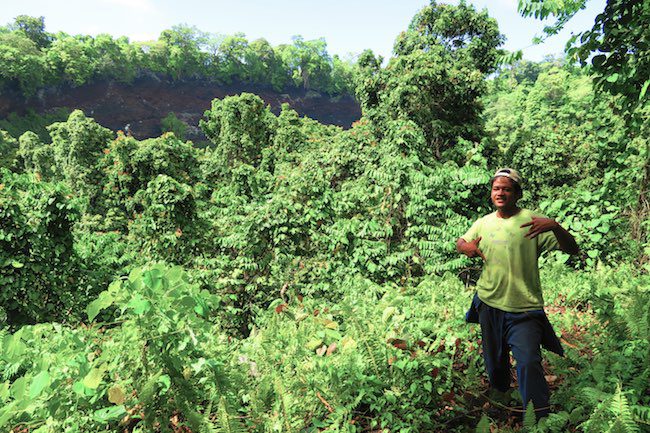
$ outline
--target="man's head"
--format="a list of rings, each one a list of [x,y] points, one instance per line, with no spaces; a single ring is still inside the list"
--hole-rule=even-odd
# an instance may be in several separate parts
[[[500,210],[511,210],[516,208],[516,203],[522,196],[522,191],[521,184],[522,180],[520,175],[516,170],[509,168],[504,168],[496,171],[491,180],[491,198],[494,205]]]

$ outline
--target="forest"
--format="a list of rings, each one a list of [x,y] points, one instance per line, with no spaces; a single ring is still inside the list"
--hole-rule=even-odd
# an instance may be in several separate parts
[[[148,432],[650,432],[650,103],[649,2],[610,0],[591,28],[572,41],[566,57],[533,63],[504,52],[497,21],[465,2],[453,6],[431,1],[396,38],[392,57],[386,61],[366,50],[353,64],[327,54],[325,41],[295,38],[292,45],[272,47],[264,40],[249,42],[241,35],[217,37],[187,26],[176,26],[148,45],[121,39],[47,34],[43,19],[22,16],[0,30],[0,87],[28,96],[51,84],[81,85],[93,79],[133,80],[138,74],[165,74],[179,80],[205,77],[219,82],[250,81],[275,87],[302,86],[333,94],[354,93],[363,116],[347,130],[301,117],[287,104],[277,116],[257,95],[247,93],[214,100],[199,124],[210,145],[202,148],[170,131],[145,141],[104,127],[79,110],[47,126],[45,134],[29,130],[16,136],[0,129],[0,430],[17,433]],[[552,414],[536,423],[534,413],[522,410],[517,391],[505,402],[490,394],[481,355],[480,328],[464,322],[482,264],[457,253],[455,243],[478,217],[491,212],[490,177],[498,167],[517,167],[525,180],[521,205],[554,218],[573,234],[581,250],[576,257],[555,251],[540,257],[545,310],[566,352],[563,357],[544,351],[544,367],[551,394]],[[581,1],[521,0],[520,11],[530,19],[556,17],[551,35],[580,8]]]
[[[212,34],[184,24],[175,26],[162,32],[157,41],[131,42],[125,37],[116,38],[105,33],[95,37],[84,35],[71,35],[61,32],[54,34],[45,31],[45,18],[22,15],[15,18],[14,22],[0,27],[0,89],[17,91],[29,97],[45,86],[65,84],[78,87],[94,80],[106,79],[130,83],[143,74],[157,74],[177,80],[191,80],[204,79],[223,84],[235,82],[243,82],[267,85],[278,91],[296,87],[314,90],[330,94],[353,93],[352,78],[355,62],[328,55],[325,39],[308,40],[296,35],[290,43],[273,47],[263,38],[250,41],[241,32],[233,35]]]

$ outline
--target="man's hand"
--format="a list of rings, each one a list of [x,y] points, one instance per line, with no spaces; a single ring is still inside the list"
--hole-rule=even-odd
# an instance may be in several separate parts
[[[524,236],[529,239],[532,239],[545,232],[552,231],[554,234],[558,242],[560,250],[568,254],[574,255],[579,253],[579,248],[573,236],[557,222],[555,220],[548,218],[532,217],[531,221],[520,226],[521,228],[530,227],[529,231]]]
[[[479,248],[479,244],[482,238],[483,237],[479,237],[469,242],[468,242],[461,238],[458,239],[457,244],[457,250],[462,253],[471,258],[474,257],[479,256],[485,261],[487,260],[482,252]]]
[[[550,231],[554,231],[559,225],[554,219],[548,218],[532,217],[531,221],[520,226],[521,228],[526,227],[530,227],[529,231],[524,235],[527,239],[532,239],[538,236],[539,234]]]

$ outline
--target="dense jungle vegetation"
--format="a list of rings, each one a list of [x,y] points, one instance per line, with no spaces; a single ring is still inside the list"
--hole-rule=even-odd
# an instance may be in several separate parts
[[[273,47],[264,38],[248,42],[244,34],[225,35],[208,33],[187,25],[178,25],[162,32],[157,41],[131,42],[125,37],[115,38],[104,33],[95,37],[84,35],[71,35],[61,32],[53,34],[46,32],[44,19],[22,15],[15,18],[14,22],[0,27],[0,90],[15,90],[29,97],[46,86],[61,85],[80,86],[96,80],[112,80],[131,84],[137,77],[154,74],[177,80],[205,79],[221,84],[236,82],[254,83],[270,87],[278,91],[299,87],[329,94],[354,93],[353,83],[354,61],[328,55],[325,39],[308,40],[296,35],[291,43]]]
[[[622,16],[632,36],[597,23],[574,52],[586,65],[562,59],[497,67],[502,39],[496,21],[462,2],[457,7],[431,2],[395,40],[394,55],[385,66],[369,51],[361,55],[350,76],[364,115],[349,131],[302,118],[287,105],[277,117],[255,94],[244,94],[214,101],[199,125],[212,144],[203,150],[171,133],[143,141],[108,130],[80,111],[48,126],[47,138],[30,131],[17,137],[0,130],[0,429],[15,432],[314,432],[323,431],[426,432],[431,431],[650,432],[650,228],[647,77],[648,30],[636,25],[650,16],[648,3],[611,1],[599,21]],[[556,219],[574,234],[582,250],[576,258],[557,252],[542,257],[542,278],[549,317],[567,350],[565,357],[544,354],[554,413],[535,426],[531,412],[523,417],[516,401],[495,401],[487,392],[477,327],[463,323],[480,264],[455,252],[455,241],[477,217],[491,211],[488,183],[494,168],[516,166],[526,179],[523,204]],[[285,59],[283,53],[311,44],[296,38],[293,46],[271,48],[263,41],[248,43],[238,36],[225,38],[210,58],[190,28],[175,28],[147,47],[105,37],[75,37],[43,33],[42,20],[22,18],[0,32],[0,74],[4,86],[20,86],[26,93],[63,79],[78,84],[100,74],[128,79],[143,70],[190,76],[209,72],[219,79],[255,79],[254,60],[229,61],[224,47],[264,52],[255,59]],[[262,79],[277,85],[308,85],[336,92],[334,58],[321,76],[291,62],[278,68],[280,81],[266,68]],[[525,14],[558,16],[560,24],[572,11],[551,9],[556,2],[523,2]],[[583,54],[597,49],[608,53],[604,59]],[[134,60],[114,62],[110,56],[129,56]]]

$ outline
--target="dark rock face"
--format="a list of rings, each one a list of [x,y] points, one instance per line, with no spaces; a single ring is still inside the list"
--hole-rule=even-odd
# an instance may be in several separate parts
[[[171,112],[188,124],[188,139],[196,141],[206,140],[197,125],[205,110],[210,108],[212,100],[245,92],[258,94],[269,106],[274,113],[279,113],[281,104],[287,103],[301,115],[307,116],[325,124],[337,125],[347,129],[361,117],[361,110],[355,99],[348,95],[331,98],[312,91],[292,90],[285,93],[279,93],[267,88],[249,84],[220,85],[204,81],[168,81],[155,76],[146,76],[128,84],[111,81],[97,82],[76,88],[60,87],[43,90],[33,97],[26,100],[18,94],[11,92],[0,93],[0,118],[6,118],[12,111],[23,115],[29,108],[40,114],[58,108],[79,109],[102,125],[114,131],[127,129],[133,136],[139,139],[154,137],[161,135],[160,121]]]

